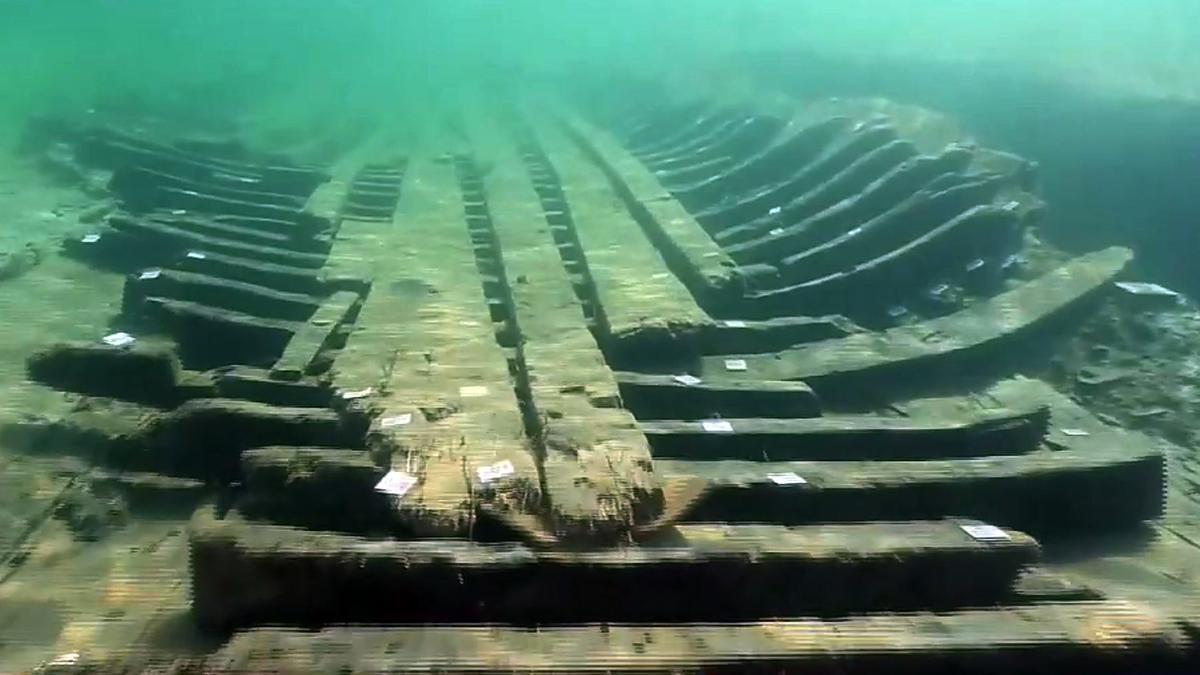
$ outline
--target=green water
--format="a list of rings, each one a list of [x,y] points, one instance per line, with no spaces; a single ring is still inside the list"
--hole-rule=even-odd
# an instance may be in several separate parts
[[[998,63],[1118,92],[1200,98],[1200,5],[1190,0],[1104,1],[975,0],[849,1],[760,0],[756,2],[621,0],[564,2],[461,0],[408,0],[167,1],[5,0],[0,3],[0,62],[5,64],[0,101],[0,132],[10,139],[27,113],[62,106],[143,101],[202,118],[230,109],[283,120],[329,115],[331,110],[376,113],[378,103],[426,86],[449,86],[464,71],[485,67],[529,77],[534,73],[563,73],[588,65],[605,64],[645,73],[668,67],[701,81],[746,75],[730,72],[734,56],[765,50],[806,49],[847,58],[873,60],[907,58]]]

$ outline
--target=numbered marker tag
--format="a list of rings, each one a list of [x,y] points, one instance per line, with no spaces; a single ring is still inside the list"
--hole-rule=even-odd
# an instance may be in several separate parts
[[[137,340],[130,334],[123,332],[118,332],[106,336],[102,338],[102,342],[108,345],[116,347],[121,347],[131,345]]]
[[[729,328],[746,328],[748,324],[744,321],[740,320],[726,320],[724,323],[725,326]]]
[[[478,467],[477,472],[480,482],[486,484],[498,479],[511,475],[515,472],[515,468],[510,461],[505,460],[489,466]]]
[[[186,253],[186,257],[191,259],[202,260],[206,259],[206,254],[202,252],[198,251],[189,251]]]
[[[385,474],[382,478],[374,487],[375,491],[393,495],[398,497],[402,497],[418,482],[417,478],[407,473],[399,471],[392,470]]]
[[[471,385],[473,386],[462,386],[459,390],[460,396],[464,398],[471,398],[482,397],[488,395],[488,388],[485,386]]]
[[[1011,537],[1007,532],[993,525],[961,525],[960,527],[966,534],[979,541],[991,542],[992,541],[1010,541]]]
[[[394,427],[407,425],[411,423],[412,419],[412,413],[405,413],[399,415],[381,418],[379,424],[380,428],[385,429]]]
[[[768,211],[768,215],[774,216],[780,214],[783,209],[779,206],[775,206]]]
[[[346,390],[341,392],[341,398],[345,400],[354,400],[363,398],[373,393],[373,387],[367,387],[359,390]]]
[[[706,432],[713,433],[729,433],[733,432],[732,424],[727,420],[716,419],[712,420],[705,420],[701,422],[702,429]]]
[[[779,227],[770,229],[769,234],[773,236],[778,236],[784,234],[784,228]]]
[[[748,367],[745,359],[726,359],[724,363],[726,371],[746,371]]]
[[[80,240],[82,243],[89,244],[98,242],[101,238],[101,234],[88,234],[83,236]]]
[[[139,280],[150,280],[158,278],[161,274],[162,270],[160,269],[149,269],[141,272],[138,277]]]
[[[1073,428],[1065,428],[1061,430],[1063,434],[1067,436],[1078,437],[1090,436],[1090,432],[1083,429]]]
[[[785,486],[790,485],[801,485],[807,483],[806,479],[793,472],[786,472],[784,473],[771,473],[767,474],[767,478],[777,485]]]
[[[678,383],[690,386],[701,383],[701,379],[689,374],[682,375],[678,375],[673,378]]]

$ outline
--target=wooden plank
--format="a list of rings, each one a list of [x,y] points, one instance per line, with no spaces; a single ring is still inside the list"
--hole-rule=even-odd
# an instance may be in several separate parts
[[[1047,432],[1048,408],[1026,405],[1014,409],[989,409],[955,416],[923,417],[887,417],[872,415],[842,415],[800,419],[743,418],[695,421],[671,420],[646,420],[639,425],[649,439],[656,458],[778,460],[909,460],[1020,454],[1036,449]]]
[[[249,259],[215,252],[198,251],[201,257],[184,254],[175,261],[168,261],[174,268],[269,287],[288,292],[321,295],[328,291],[330,286],[327,271]]]
[[[930,607],[950,608],[996,600],[1007,592],[1023,568],[1038,558],[1038,544],[1021,532],[1005,531],[1002,540],[980,541],[960,527],[974,521],[896,522],[791,528],[766,525],[688,525],[675,528],[668,539],[652,545],[539,551],[517,543],[487,544],[464,540],[382,540],[246,521],[232,511],[218,521],[212,508],[199,510],[190,527],[193,610],[203,626],[226,629],[263,623],[307,625],[343,621],[483,621],[526,624],[535,622],[748,620],[768,616]],[[295,593],[294,579],[304,576],[305,593]],[[866,575],[874,581],[866,587],[858,581]]]
[[[218,237],[312,253],[326,254],[331,244],[327,234],[303,231],[286,222],[268,219],[246,219],[250,222],[203,214],[179,213],[175,211],[156,211],[145,215],[148,219],[169,224],[178,228]]]
[[[754,291],[747,297],[757,312],[764,314],[787,310],[799,306],[812,313],[843,310],[852,315],[866,311],[882,309],[933,286],[941,276],[946,265],[961,269],[972,260],[992,255],[1020,241],[1020,219],[1016,211],[990,204],[978,205],[931,229],[900,247],[873,259],[855,262],[848,259],[847,267],[801,283],[780,286],[776,280],[769,287]],[[785,282],[784,270],[780,270],[780,275]]]
[[[584,152],[597,163],[634,217],[661,252],[668,264],[693,293],[703,307],[713,311],[713,306],[733,301],[742,294],[744,287],[733,260],[729,258],[688,212],[641,162],[631,155],[610,135],[572,114],[563,112],[568,132]]]
[[[362,301],[357,293],[347,291],[338,291],[326,298],[308,321],[298,328],[289,341],[282,355],[271,369],[271,378],[292,381],[300,380],[305,375],[315,374],[314,366],[321,351],[329,345],[332,337],[346,324],[352,320]]]
[[[973,517],[1029,532],[1040,537],[1127,528],[1163,515],[1165,498],[1165,461],[1160,447],[1142,435],[1109,427],[1041,381],[1020,378],[1002,381],[980,394],[979,402],[967,408],[1044,404],[1051,410],[1051,429],[1044,449],[1024,455],[930,461],[860,462],[719,462],[658,460],[657,465],[664,475],[696,477],[712,482],[712,488],[697,498],[688,517],[702,521],[721,520],[792,523],[852,521],[886,518],[926,519],[949,515]],[[917,400],[897,405],[909,416],[962,415],[967,398]],[[801,484],[778,485],[769,475],[793,473],[806,480]]]
[[[758,189],[776,178],[780,170],[812,162],[819,156],[822,149],[835,142],[837,138],[849,130],[851,122],[847,117],[829,117],[816,121],[796,117],[789,121],[786,129],[773,143],[725,172],[676,190],[674,194],[693,210],[701,210],[731,194],[741,194],[747,191]]]
[[[820,316],[783,316],[762,320],[740,319],[728,319],[716,321],[703,327],[699,336],[700,350],[705,354],[720,354],[776,351],[785,347],[811,342],[844,337],[862,330],[848,319],[839,315]]]
[[[390,495],[375,491],[374,487],[387,472],[386,468],[378,466],[369,453],[359,449],[293,446],[269,446],[249,449],[241,454],[240,462],[243,490],[237,502],[238,511],[254,519],[269,519],[274,523],[378,537],[406,536],[410,534]]]
[[[317,187],[308,197],[304,210],[335,223],[340,221],[340,212],[358,172],[367,161],[370,155],[383,140],[377,135],[373,135],[361,141],[337,159],[329,171],[330,179]]]
[[[166,297],[254,315],[265,318],[289,321],[304,321],[310,318],[321,304],[321,298],[316,295],[283,291],[267,286],[224,278],[217,276],[174,269],[149,269],[126,277],[122,302],[124,314],[135,317],[140,309],[139,304],[147,297]]]
[[[822,157],[793,174],[794,169],[788,168],[787,178],[768,191],[756,192],[753,197],[713,214],[711,227],[716,230],[715,239],[725,246],[755,238],[781,225],[795,222],[835,204],[861,190],[864,186],[917,153],[910,142],[898,139],[894,130],[886,124],[863,129],[847,139],[845,145]],[[699,217],[709,225],[706,214]]]
[[[295,333],[303,324],[212,307],[202,304],[152,296],[145,299],[145,312],[154,322],[168,330],[178,343],[180,359],[187,368],[203,370],[237,363],[266,367],[275,362]]]
[[[488,141],[504,136],[485,118],[472,119],[476,145],[493,166],[484,179],[490,217],[508,279],[518,281],[510,286],[515,321],[521,337],[519,352],[529,384],[532,411],[542,437],[543,474],[554,519],[550,526],[556,536],[619,539],[634,527],[655,521],[661,511],[662,495],[652,470],[649,447],[630,413],[620,408],[619,388],[585,322],[582,310],[549,232],[539,201],[513,143]]]
[[[1132,252],[1124,248],[1114,247],[1077,258],[1037,279],[953,314],[913,325],[896,327],[880,333],[864,333],[769,354],[736,357],[745,362],[745,370],[729,370],[726,357],[705,357],[702,361],[704,378],[713,382],[764,379],[802,379],[821,392],[821,385],[828,381],[855,376],[893,376],[903,367],[922,365],[951,356],[969,355],[1004,339],[1016,336],[1093,295],[1121,271],[1132,257]]]
[[[156,191],[163,186],[186,190],[192,190],[220,197],[243,200],[289,208],[301,208],[305,199],[294,194],[278,193],[253,189],[253,183],[234,186],[203,179],[180,177],[145,166],[128,165],[117,168],[108,184],[109,190],[120,196],[123,202],[135,204],[140,207],[153,206]]]
[[[713,384],[683,376],[620,371],[615,374],[625,405],[640,419],[698,419],[711,417],[716,413],[730,417],[757,415],[761,417],[814,417],[820,415],[820,404],[811,388],[802,382],[784,381],[733,382]]]
[[[855,195],[810,216],[780,226],[775,234],[769,233],[725,247],[731,256],[743,263],[752,262],[764,262],[789,256],[832,239],[851,230],[857,225],[876,219],[940,177],[959,176],[972,160],[971,152],[959,146],[951,146],[937,156],[920,155],[904,162],[863,188]]]
[[[155,248],[167,248],[179,256],[190,250],[207,251],[260,260],[267,262],[301,268],[320,268],[324,263],[326,255],[319,253],[305,253],[279,247],[247,243],[239,240],[199,233],[177,226],[172,223],[137,217],[122,212],[109,217],[107,223],[116,230],[126,232],[150,243],[156,244]]]
[[[263,402],[275,405],[297,407],[327,407],[331,404],[333,392],[326,379],[305,378],[300,381],[290,382],[271,379],[269,370],[236,365],[223,368],[211,374],[217,395],[224,398],[235,398]]]
[[[416,531],[438,536],[466,535],[474,530],[477,507],[486,501],[502,511],[532,513],[542,507],[541,485],[533,453],[526,443],[523,424],[509,374],[507,357],[497,343],[466,226],[463,201],[450,164],[431,156],[410,159],[404,194],[399,203],[393,227],[346,219],[329,258],[328,272],[373,279],[372,287],[356,322],[356,327],[335,363],[333,381],[341,391],[371,391],[354,404],[376,416],[368,442],[382,463],[418,477],[420,482],[398,502],[400,513]],[[510,461],[513,474],[484,484],[477,470]]]
[[[543,150],[559,175],[577,236],[603,311],[601,329],[613,340],[646,340],[645,333],[658,333],[671,337],[671,342],[692,340],[698,328],[711,322],[685,287],[670,271],[660,255],[613,189],[606,176],[561,131],[549,124],[540,124],[538,132]]]
[[[1083,662],[1097,672],[1143,672],[1149,662],[1164,670],[1185,669],[1195,649],[1186,633],[1165,610],[1141,603],[1106,601],[1082,603],[1058,603],[1031,607],[974,609],[947,613],[879,614],[832,619],[782,619],[745,623],[692,623],[680,625],[611,624],[549,627],[441,626],[336,627],[318,631],[265,628],[240,633],[206,662],[209,668],[228,671],[287,672],[316,668],[329,672],[358,668],[364,663],[385,672],[512,672],[565,673],[622,672],[879,672],[885,668],[916,672],[1064,672]]]

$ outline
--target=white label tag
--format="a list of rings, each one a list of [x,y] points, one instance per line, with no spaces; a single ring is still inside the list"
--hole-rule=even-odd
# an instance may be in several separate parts
[[[174,215],[183,215],[187,214],[187,210],[185,209],[175,209],[170,212]]]
[[[973,260],[966,265],[966,271],[973,271],[982,267],[986,264],[982,258],[978,258]]]
[[[671,275],[670,273],[663,272],[652,274],[650,278],[657,280],[669,278]]]
[[[746,371],[748,367],[745,359],[727,359],[723,362],[727,371]]]
[[[767,474],[767,478],[778,485],[797,485],[806,484],[807,482],[804,478],[793,472],[787,472],[783,473],[771,473]]]
[[[391,470],[381,478],[374,488],[377,491],[393,495],[398,497],[402,497],[418,482],[417,478],[407,473],[393,470]]]
[[[777,228],[770,229],[769,234],[773,236],[777,236],[784,233],[784,228]]]
[[[781,206],[776,206],[769,209],[768,214],[772,216],[780,214],[782,210]]]
[[[76,652],[61,654],[47,662],[46,665],[51,666],[67,666],[76,664],[80,658],[80,654]]]
[[[1065,428],[1061,430],[1064,435],[1068,436],[1079,437],[1086,436],[1090,436],[1090,432],[1083,429],[1073,428]]]
[[[80,241],[87,244],[95,243],[101,239],[101,235],[97,234],[88,234],[83,236]]]
[[[674,376],[673,379],[678,383],[686,385],[695,385],[700,383],[701,379],[688,374]]]
[[[974,539],[981,541],[1010,541],[1011,537],[1007,532],[993,525],[961,525],[960,528]]]
[[[120,347],[133,344],[136,340],[132,335],[124,332],[118,332],[106,336],[102,338],[102,342],[111,346]]]
[[[702,429],[707,432],[714,433],[729,433],[733,432],[732,424],[727,420],[716,419],[714,420],[703,420],[701,423]]]
[[[713,257],[717,257],[721,255],[721,251],[712,251],[704,253],[702,257],[709,258]]]
[[[192,196],[199,196],[199,193],[195,191],[189,190],[180,190],[181,193]]]
[[[1119,288],[1135,295],[1159,296],[1164,297],[1178,297],[1178,293],[1174,291],[1155,283],[1141,282],[1117,282],[1115,285]]]
[[[341,398],[345,400],[351,400],[363,398],[373,393],[373,387],[367,387],[359,390],[346,390],[341,392]]]
[[[398,426],[402,426],[410,424],[412,420],[412,413],[405,413],[399,415],[381,418],[379,424],[380,428],[385,429]]]
[[[161,274],[161,269],[149,269],[141,272],[138,278],[141,280],[150,280],[158,278]]]
[[[258,178],[244,176],[220,172],[214,172],[214,177],[218,177],[227,180],[248,183],[255,183],[260,182]]]
[[[729,328],[747,328],[747,323],[742,320],[726,320],[724,323],[725,326]]]
[[[495,464],[488,466],[478,467],[477,472],[480,482],[485,484],[504,477],[511,475],[516,471],[510,460],[504,460]]]
[[[186,255],[187,258],[195,259],[200,260],[206,259],[206,254],[202,252],[196,251],[188,251]]]
[[[473,398],[486,396],[490,392],[486,386],[471,385],[473,386],[464,386],[460,387],[459,392],[460,396],[464,398]]]

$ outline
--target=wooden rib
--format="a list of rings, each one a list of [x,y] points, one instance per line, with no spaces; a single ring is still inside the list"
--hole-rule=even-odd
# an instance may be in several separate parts
[[[806,419],[735,418],[722,420],[733,430],[714,433],[704,428],[704,422],[673,420],[644,421],[639,425],[649,438],[656,457],[673,457],[703,459],[794,460],[898,460],[1021,454],[1035,449],[1047,432],[1048,409],[1026,405],[1014,410],[994,409],[934,418],[885,417],[870,415],[840,415]]]
[[[645,545],[576,550],[536,550],[514,543],[483,544],[465,540],[383,540],[248,522],[232,511],[218,521],[211,508],[201,508],[189,527],[193,608],[201,624],[225,629],[257,623],[307,624],[342,621],[477,621],[526,622],[742,620],[801,613],[841,614],[868,609],[947,608],[982,603],[1001,597],[1038,553],[1036,541],[1012,530],[1005,541],[978,541],[953,521],[850,524],[795,528],[766,525],[685,525],[674,528],[666,539]],[[949,579],[943,572],[947,565],[962,572]],[[857,580],[869,574],[876,582],[865,587]],[[294,584],[302,576],[305,590],[297,594]],[[637,593],[614,593],[615,588],[637,589]]]
[[[296,381],[307,375],[317,374],[314,368],[321,350],[329,346],[332,337],[348,322],[352,320],[360,305],[360,295],[350,291],[337,291],[324,300],[313,315],[295,332],[280,358],[271,368],[271,377],[276,379]]]
[[[860,334],[766,355],[745,355],[746,371],[727,371],[725,357],[707,357],[703,358],[703,377],[713,381],[768,379],[802,379],[821,392],[821,383],[856,375],[895,374],[896,369],[952,355],[966,355],[1003,339],[1015,336],[1091,296],[1123,269],[1133,254],[1127,249],[1114,247],[1077,258],[1037,279],[960,312],[914,325],[893,328],[881,333]]]

